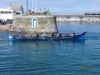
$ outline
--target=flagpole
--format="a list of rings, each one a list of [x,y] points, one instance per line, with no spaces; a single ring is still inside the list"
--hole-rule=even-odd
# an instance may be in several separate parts
[[[35,3],[35,13],[36,11],[36,1]]]
[[[32,1],[32,8],[30,9],[33,9],[33,0]]]
[[[26,2],[26,7],[27,5],[26,10],[28,16],[28,0]]]

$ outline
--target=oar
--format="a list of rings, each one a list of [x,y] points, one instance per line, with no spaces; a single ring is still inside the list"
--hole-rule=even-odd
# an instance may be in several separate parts
[[[53,41],[53,44],[54,42],[53,38],[55,37],[51,37],[50,40]]]
[[[36,46],[39,46],[38,41],[36,41]]]
[[[60,40],[61,45],[62,43],[62,41]]]

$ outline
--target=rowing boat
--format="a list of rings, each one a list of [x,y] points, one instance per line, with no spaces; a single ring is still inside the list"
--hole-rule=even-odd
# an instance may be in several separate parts
[[[57,36],[51,37],[47,36],[41,37],[29,37],[21,36],[23,37],[17,36],[11,36],[11,34],[8,38],[9,41],[24,40],[28,40],[35,41],[41,41],[46,40],[44,41],[48,41],[52,40],[50,41],[55,40],[53,41],[58,40],[85,40],[85,36],[86,32],[84,32],[82,33],[74,36],[60,37],[55,37]]]

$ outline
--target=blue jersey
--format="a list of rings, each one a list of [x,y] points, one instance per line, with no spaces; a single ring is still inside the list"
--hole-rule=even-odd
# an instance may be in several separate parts
[[[19,36],[20,35],[22,34],[22,30],[20,28],[18,31]]]

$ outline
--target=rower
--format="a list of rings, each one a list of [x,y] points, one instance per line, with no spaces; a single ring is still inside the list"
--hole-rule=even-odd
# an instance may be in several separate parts
[[[42,37],[46,37],[48,35],[44,32],[42,35]]]
[[[62,37],[61,33],[60,33],[55,36],[57,37]]]
[[[59,37],[62,37],[61,33],[59,33]]]
[[[29,32],[26,36],[25,34],[25,37],[31,39],[29,38],[33,38],[31,34]]]
[[[54,33],[52,33],[48,36],[50,37],[54,37]]]
[[[71,35],[71,36],[75,36],[76,34],[73,32]]]
[[[54,37],[54,33],[52,33],[52,37]]]
[[[32,36],[34,37],[39,37],[38,33],[37,33]]]
[[[65,37],[68,37],[68,33],[67,34],[66,32]]]
[[[37,32],[36,37],[39,37],[38,33]]]

